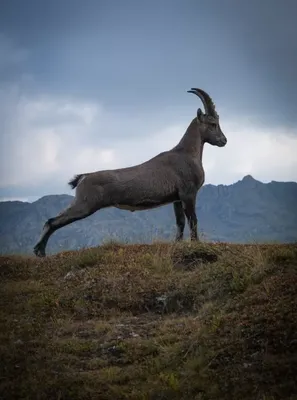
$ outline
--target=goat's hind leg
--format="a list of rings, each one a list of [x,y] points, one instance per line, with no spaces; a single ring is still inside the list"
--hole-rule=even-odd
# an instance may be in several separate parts
[[[51,235],[57,230],[71,223],[85,218],[89,216],[99,209],[91,206],[85,202],[80,202],[75,199],[73,203],[69,207],[53,218],[48,219],[44,225],[42,233],[39,240],[35,246],[33,250],[36,256],[45,257],[45,251],[47,243]]]
[[[195,198],[190,198],[182,202],[183,203],[184,211],[187,219],[190,230],[190,237],[191,241],[199,241],[198,230],[198,224],[195,207]]]

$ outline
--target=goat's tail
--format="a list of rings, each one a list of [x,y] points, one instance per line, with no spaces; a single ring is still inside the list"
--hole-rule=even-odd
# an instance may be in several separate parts
[[[75,177],[68,182],[68,183],[71,187],[72,189],[76,188],[79,182],[83,176],[85,174],[79,174],[75,176],[73,176]]]

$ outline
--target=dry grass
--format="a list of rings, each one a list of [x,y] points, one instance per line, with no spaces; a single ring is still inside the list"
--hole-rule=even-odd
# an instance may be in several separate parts
[[[0,258],[1,298],[0,319],[1,356],[0,373],[0,398],[7,399],[69,400],[172,399],[204,399],[269,400],[297,398],[297,245],[268,245],[192,244],[186,242],[178,244],[155,243],[151,245],[121,245],[113,243],[97,248],[75,252],[66,252],[43,259],[13,256]]]

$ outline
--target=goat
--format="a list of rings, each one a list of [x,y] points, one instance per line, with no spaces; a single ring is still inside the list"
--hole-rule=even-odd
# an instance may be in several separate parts
[[[147,210],[173,203],[174,212],[176,221],[176,235],[175,240],[179,241],[183,239],[186,218],[190,229],[190,240],[199,240],[197,229],[197,218],[195,208],[197,194],[204,182],[205,175],[202,163],[202,158],[204,142],[221,147],[226,146],[227,140],[221,129],[218,115],[211,97],[203,90],[196,88],[186,91],[197,95],[201,100],[205,109],[205,115],[199,107],[196,116],[192,121],[178,144],[170,150],[161,153],[143,163],[131,167],[78,174],[68,183],[76,192],[73,202],[63,211],[55,217],[48,219],[44,226],[39,240],[33,250],[36,256],[44,257],[48,240],[55,231],[75,221],[83,219],[104,208],[113,207],[130,211]]]

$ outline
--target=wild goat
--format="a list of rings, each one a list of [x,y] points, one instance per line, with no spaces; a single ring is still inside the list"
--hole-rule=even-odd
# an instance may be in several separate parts
[[[201,100],[205,109],[205,115],[198,107],[197,116],[191,122],[179,143],[169,151],[165,151],[147,161],[135,166],[119,169],[98,171],[76,175],[69,183],[72,189],[76,188],[76,195],[70,206],[55,217],[49,219],[45,224],[40,238],[34,249],[34,253],[40,257],[44,257],[47,243],[49,238],[56,230],[73,222],[88,217],[102,208],[111,207],[132,211],[151,209],[168,204],[173,203],[177,229],[175,240],[183,240],[186,216],[190,231],[191,240],[199,240],[197,230],[197,219],[195,209],[197,192],[203,184],[205,176],[202,161],[202,156],[204,143],[222,147],[226,145],[227,140],[220,127],[218,115],[211,97],[204,90],[193,88],[187,92],[197,95]]]

